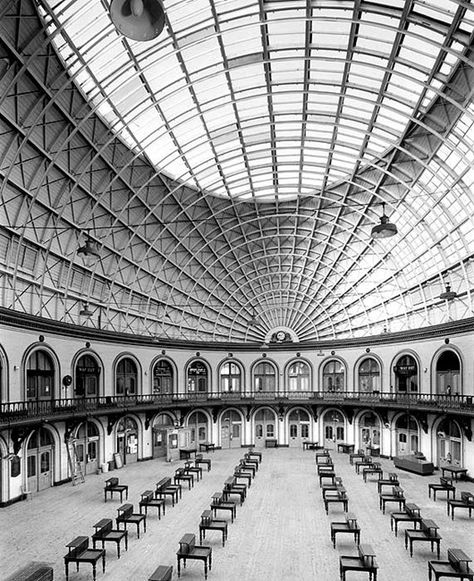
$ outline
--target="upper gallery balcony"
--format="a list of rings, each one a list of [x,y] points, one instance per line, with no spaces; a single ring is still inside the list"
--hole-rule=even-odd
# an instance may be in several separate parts
[[[435,413],[452,413],[466,415],[474,415],[473,395],[443,395],[407,393],[310,391],[265,392],[227,392],[223,393],[205,392],[116,396],[104,396],[85,398],[52,399],[33,401],[19,401],[0,404],[0,426],[11,426],[33,424],[44,421],[56,421],[93,416],[116,414],[124,415],[129,412],[147,412],[148,414],[170,409],[247,405],[245,406],[273,405],[284,411],[295,405],[314,406],[331,406],[361,408],[425,411]]]

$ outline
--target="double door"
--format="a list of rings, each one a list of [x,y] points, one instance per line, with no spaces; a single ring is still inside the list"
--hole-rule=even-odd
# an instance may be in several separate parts
[[[324,425],[324,440],[323,444],[325,448],[332,450],[337,450],[337,444],[345,442],[345,430],[343,425],[335,423],[329,423]]]
[[[239,422],[224,422],[221,427],[221,446],[223,449],[234,448],[240,448],[242,443],[242,439],[241,435],[242,431],[242,424]]]
[[[52,486],[53,482],[53,448],[50,446],[34,449],[29,449],[27,453],[27,486],[29,491],[36,492],[43,490]]]
[[[289,426],[289,447],[297,447],[301,448],[304,441],[309,439],[309,423],[304,423],[294,422],[290,421]]]
[[[137,434],[133,432],[118,432],[117,435],[117,452],[120,456],[124,465],[132,463],[137,462],[138,458],[138,445]]]
[[[77,460],[79,461],[83,474],[96,474],[99,468],[98,449],[98,440],[91,440],[87,441],[81,441],[76,443]]]
[[[408,430],[399,429],[397,432],[397,445],[396,456],[412,454],[418,451],[418,434],[412,432]]]

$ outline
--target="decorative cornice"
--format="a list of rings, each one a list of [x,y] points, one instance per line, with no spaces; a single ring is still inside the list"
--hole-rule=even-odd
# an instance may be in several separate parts
[[[261,350],[261,343],[203,342],[184,340],[172,340],[165,338],[146,337],[81,326],[52,320],[0,307],[0,324],[11,327],[37,332],[43,334],[47,333],[90,341],[123,344],[131,346],[160,346],[189,351],[199,350],[232,351],[244,352]],[[287,351],[295,348],[299,351],[330,350],[352,347],[362,347],[410,342],[443,337],[448,338],[467,333],[474,332],[474,316],[465,319],[418,329],[363,337],[313,342],[300,342],[296,346],[285,343],[268,344],[267,348],[272,351]]]

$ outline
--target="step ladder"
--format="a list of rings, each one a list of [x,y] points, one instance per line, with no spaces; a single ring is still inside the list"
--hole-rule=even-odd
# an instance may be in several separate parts
[[[80,461],[77,453],[76,444],[76,440],[73,438],[69,438],[66,442],[67,451],[68,457],[68,463],[71,475],[73,485],[86,482],[85,480]]]

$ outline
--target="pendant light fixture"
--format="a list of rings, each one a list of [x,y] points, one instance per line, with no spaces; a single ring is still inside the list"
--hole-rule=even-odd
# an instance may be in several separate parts
[[[439,295],[439,298],[442,300],[450,301],[457,297],[457,293],[456,292],[451,290],[450,284],[446,284],[446,290]]]
[[[397,234],[398,231],[396,225],[390,222],[388,217],[385,213],[385,202],[383,202],[382,205],[383,210],[380,219],[380,224],[375,225],[372,229],[371,233],[371,237],[375,239],[381,239],[391,237]]]

